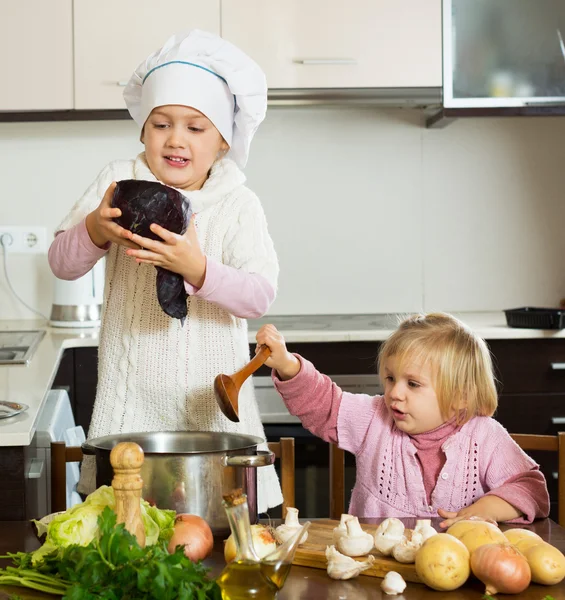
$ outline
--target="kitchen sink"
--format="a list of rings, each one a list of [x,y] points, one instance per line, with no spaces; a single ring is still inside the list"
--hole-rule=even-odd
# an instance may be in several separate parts
[[[0,331],[0,365],[28,364],[32,357],[39,343],[45,334],[45,331],[39,330],[21,330],[19,331]]]

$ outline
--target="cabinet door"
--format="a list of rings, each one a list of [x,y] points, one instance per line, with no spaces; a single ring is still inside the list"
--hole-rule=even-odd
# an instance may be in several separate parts
[[[27,0],[23,2],[16,2],[12,0],[0,0],[0,53],[4,58],[2,62],[2,80],[0,98],[0,110],[13,111],[71,109],[73,105],[72,68],[72,0]]]
[[[385,0],[298,0],[222,0],[222,35],[251,55],[266,72],[269,88],[418,87],[441,87],[441,0],[405,0],[398,2]]]
[[[220,26],[219,0],[161,0],[158,4],[152,0],[100,0],[93,2],[86,0],[74,0],[75,64],[75,109],[124,109],[123,89],[134,70],[148,55],[159,48],[173,34],[195,28],[202,29],[219,34]]]

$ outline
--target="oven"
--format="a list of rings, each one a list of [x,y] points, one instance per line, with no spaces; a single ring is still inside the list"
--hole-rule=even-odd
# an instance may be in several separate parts
[[[301,426],[299,419],[290,415],[274,386],[270,376],[260,376],[253,377],[258,405],[268,441],[277,441],[282,437],[293,437],[295,441],[295,481],[296,507],[300,510],[300,518],[329,517],[329,445],[309,432]],[[348,392],[375,395],[382,393],[382,388],[378,375],[374,374],[354,374],[330,375],[331,379],[343,390]],[[355,480],[355,460],[353,455],[346,453],[345,464],[345,473],[346,507],[348,506],[351,493]],[[280,517],[280,506],[269,512],[269,517]]]

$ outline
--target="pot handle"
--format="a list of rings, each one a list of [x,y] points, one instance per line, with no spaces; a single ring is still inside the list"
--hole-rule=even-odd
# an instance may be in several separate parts
[[[88,455],[96,455],[96,451],[95,448],[86,442],[82,442],[84,443],[81,446],[81,447],[83,454]]]
[[[274,464],[275,460],[275,454],[270,451],[257,451],[257,453],[253,455],[234,455],[221,457],[223,466],[240,467],[261,467]]]

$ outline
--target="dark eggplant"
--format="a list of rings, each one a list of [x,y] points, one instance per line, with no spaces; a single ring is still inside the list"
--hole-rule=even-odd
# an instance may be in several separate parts
[[[120,226],[141,236],[155,240],[162,241],[159,237],[150,230],[150,224],[155,223],[174,233],[184,234],[189,224],[192,213],[188,199],[176,190],[160,183],[140,180],[124,180],[118,182],[114,192],[111,206],[120,209],[122,213],[120,217],[114,219]],[[181,319],[183,324],[187,313],[186,292],[182,276],[161,267],[156,267],[157,271],[156,283],[158,300],[161,307],[166,314],[174,318]]]

